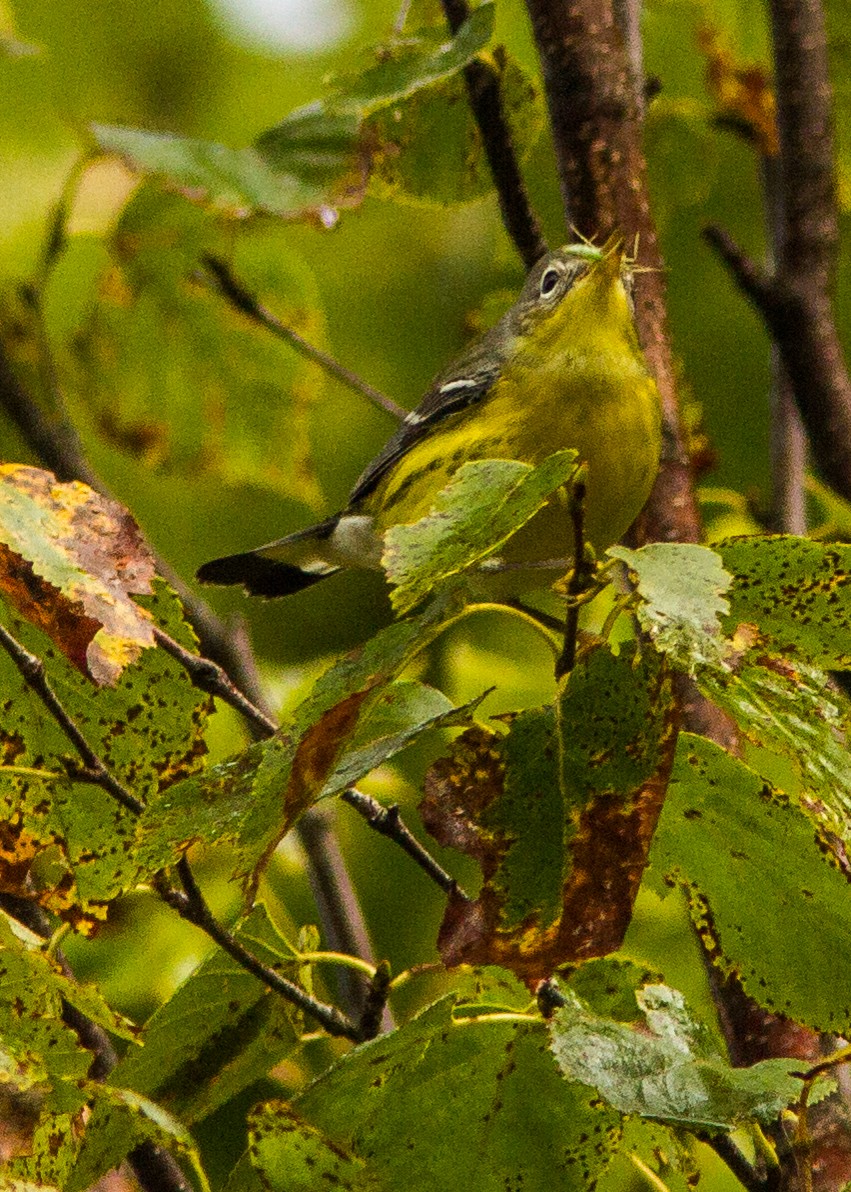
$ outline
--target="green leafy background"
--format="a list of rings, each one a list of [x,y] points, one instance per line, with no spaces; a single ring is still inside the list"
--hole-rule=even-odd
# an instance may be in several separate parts
[[[41,279],[46,228],[92,124],[144,129],[242,149],[317,97],[327,99],[323,132],[331,163],[348,171],[355,153],[396,136],[411,156],[376,155],[376,175],[356,211],[341,207],[337,224],[210,213],[150,181],[137,188],[113,161],[87,173],[69,216],[67,242],[43,286],[44,333],[66,382],[66,398],[93,464],[177,570],[188,580],[204,559],[275,538],[339,506],[355,478],[392,429],[391,420],[225,309],[194,271],[204,251],[223,255],[281,318],[404,405],[413,406],[431,378],[518,289],[523,272],[484,186],[456,79],[386,106],[329,99],[359,94],[351,79],[373,62],[370,47],[387,40],[398,6],[387,0],[347,0],[348,30],[340,40],[309,52],[241,42],[205,0],[158,0],[156,22],[143,0],[77,0],[72,20],[56,0],[8,0],[0,9],[38,54],[0,57],[0,258],[2,330],[33,386],[45,382],[27,354],[35,329],[19,283]],[[666,262],[671,326],[687,394],[699,406],[718,459],[704,505],[714,537],[748,532],[766,499],[768,343],[759,321],[699,236],[704,223],[721,222],[757,257],[765,250],[758,168],[751,148],[714,122],[697,32],[708,23],[743,61],[768,61],[763,13],[748,0],[648,0],[644,20],[646,69],[663,87],[649,109],[646,136],[652,195]],[[623,951],[685,994],[695,1013],[712,1023],[704,972],[686,926],[710,908],[728,959],[753,986],[772,981],[785,1008],[848,1033],[842,990],[826,989],[823,1007],[806,994],[815,958],[790,952],[785,936],[772,948],[756,917],[741,923],[730,900],[735,874],[756,868],[782,797],[765,794],[746,823],[737,807],[702,806],[707,793],[693,777],[723,763],[680,753],[679,776]],[[275,706],[290,714],[337,652],[362,642],[392,617],[380,576],[339,576],[283,604],[245,603],[239,593],[208,593],[219,612],[247,615]],[[208,950],[146,893],[126,898],[95,940],[68,942],[76,973],[99,983],[113,1006],[137,1019],[150,1015]],[[429,683],[463,704],[498,682],[479,715],[554,701],[549,649],[525,625],[482,613],[411,664],[404,681]],[[339,814],[339,828],[380,953],[397,968],[433,955],[443,902],[416,871],[350,814]],[[818,910],[837,902],[846,879],[824,857],[825,824],[798,804],[807,779],[786,759],[766,761],[760,740],[734,777],[743,789],[788,791],[796,809],[783,819],[786,835],[757,889],[780,917],[794,883],[806,886],[814,920],[844,948],[847,924]],[[552,244],[566,237],[541,107],[534,52],[520,0],[497,4],[495,40],[509,47],[504,69],[533,198]],[[298,854],[284,847],[262,885],[270,915],[292,937],[316,916]],[[371,775],[368,790],[401,803],[412,824],[422,773],[444,743],[438,731]],[[200,1129],[211,1174],[229,1171],[240,1143],[238,1117],[250,1102],[190,1108],[174,1093],[181,1112],[214,1114]],[[286,1056],[291,1025],[240,995],[229,1010],[253,1046],[273,1038]],[[842,229],[847,234],[851,191],[851,101],[846,72],[836,71]],[[285,1097],[326,1067],[334,1048],[321,1043],[252,1096]],[[200,862],[217,911],[235,913],[239,893],[225,880],[241,863],[233,854]],[[449,118],[454,162],[432,177],[415,149]],[[218,711],[209,737],[214,762],[245,744],[234,716]],[[814,488],[813,511],[826,530],[851,529],[849,511]],[[832,0],[827,7],[836,62],[851,35],[848,6]],[[438,979],[424,975],[398,994],[400,1014],[440,991]],[[850,271],[840,268],[839,319],[846,342],[851,331]],[[12,428],[0,421],[3,458],[30,459]],[[848,643],[835,641],[814,660],[826,666],[846,663]],[[636,1171],[626,1163],[603,1176],[606,1188],[629,1187]],[[737,621],[755,617],[745,595],[726,592]],[[245,1071],[222,1071],[232,1091],[253,1077],[250,1045]],[[713,1189],[735,1183],[703,1155]],[[659,1143],[635,1128],[634,1149],[648,1156]],[[473,865],[452,856],[452,870],[475,886]],[[730,832],[747,839],[746,858],[730,854]],[[806,639],[775,643],[791,658]],[[427,28],[432,52],[448,38]]]

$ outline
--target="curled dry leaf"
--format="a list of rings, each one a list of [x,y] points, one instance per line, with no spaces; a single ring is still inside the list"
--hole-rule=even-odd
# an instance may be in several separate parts
[[[125,667],[154,642],[152,622],[147,612],[132,601],[131,594],[150,594],[155,565],[134,520],[122,506],[79,482],[60,483],[49,471],[13,464],[0,466],[0,592],[26,618],[47,634],[78,669],[99,685],[113,685]]]

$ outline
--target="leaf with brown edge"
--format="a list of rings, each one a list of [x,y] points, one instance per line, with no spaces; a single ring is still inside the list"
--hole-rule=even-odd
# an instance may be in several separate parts
[[[426,827],[437,840],[476,858],[485,882],[474,902],[457,893],[451,896],[437,942],[445,964],[500,964],[531,984],[550,974],[557,965],[605,955],[619,947],[630,918],[672,765],[676,736],[670,680],[663,658],[646,648],[636,660],[628,650],[617,656],[601,645],[583,657],[561,686],[559,706],[525,711],[513,719],[506,736],[478,728],[461,735],[450,754],[430,768],[421,810]]]
[[[99,686],[114,685],[122,671],[154,643],[153,624],[148,613],[131,600],[130,593],[149,595],[155,567],[134,520],[122,506],[79,482],[59,483],[49,471],[12,464],[0,466],[0,592],[22,615],[50,637],[77,669],[86,674]]]
[[[133,855],[136,827],[135,817],[80,772],[80,759],[64,732],[6,654],[0,651],[0,891],[27,896],[82,930],[91,929],[114,897],[136,887],[139,871]],[[114,686],[95,687],[44,634],[0,598],[0,621],[44,665],[47,680],[78,729],[112,774],[140,801],[146,802],[198,769],[205,750],[204,733],[213,698],[193,687],[183,667],[163,650],[144,650],[138,660],[122,672]],[[183,620],[178,598],[158,580],[154,597],[142,597],[155,620],[174,639],[189,649],[195,637]]]

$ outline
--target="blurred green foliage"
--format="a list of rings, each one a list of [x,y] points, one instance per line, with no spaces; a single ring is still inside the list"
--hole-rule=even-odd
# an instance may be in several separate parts
[[[91,144],[90,123],[125,125],[244,147],[294,109],[328,93],[327,75],[347,72],[357,53],[387,38],[397,14],[391,0],[351,0],[351,25],[344,41],[313,52],[288,53],[238,44],[204,0],[78,0],[72,7],[49,0],[15,0],[7,6],[17,39],[37,52],[0,54],[0,271],[8,320],[21,331],[24,355],[31,315],[19,288],[33,285],[41,292],[45,334],[66,387],[65,397],[94,467],[134,514],[162,555],[188,580],[203,560],[277,537],[339,507],[356,476],[392,430],[392,420],[230,312],[202,281],[184,282],[203,252],[214,251],[283,319],[403,405],[411,406],[503,293],[517,291],[523,271],[501,225],[492,193],[456,206],[403,201],[390,184],[340,214],[335,226],[208,214],[152,182],[138,183],[114,161],[95,164],[69,192],[70,172]],[[648,108],[646,139],[652,197],[666,261],[671,330],[685,394],[698,408],[715,457],[709,513],[726,534],[753,529],[751,509],[768,505],[768,340],[761,325],[699,235],[705,223],[719,222],[758,257],[766,251],[760,167],[754,148],[718,122],[698,34],[711,28],[739,62],[769,63],[765,15],[748,0],[648,0],[644,17],[645,69],[661,86]],[[279,604],[246,603],[236,593],[208,594],[219,611],[248,617],[268,687],[279,706],[293,708],[323,661],[374,633],[392,614],[379,576],[341,576]],[[68,947],[79,976],[99,980],[113,1005],[140,1018],[161,1001],[205,951],[196,934],[142,894],[122,903],[96,939]],[[422,672],[460,702],[499,682],[489,710],[536,705],[554,695],[547,652],[523,626],[484,614],[447,635]],[[340,816],[340,831],[380,953],[398,969],[432,954],[442,902],[417,872],[352,817]],[[710,1013],[703,973],[681,901],[643,892],[627,943],[628,951],[680,988],[705,1017]],[[316,915],[294,847],[278,856],[264,890],[277,922],[310,923]],[[546,132],[531,145],[525,172],[550,242],[567,239]],[[423,768],[442,748],[437,739],[374,773],[367,788],[409,806],[416,801]],[[843,261],[847,261],[851,199],[851,96],[846,73],[836,72]],[[499,0],[496,36],[534,80],[538,69],[521,0]],[[838,62],[851,37],[851,12],[841,0],[828,3],[832,51]],[[49,271],[44,267],[53,211],[68,194],[67,240]],[[234,748],[241,734],[231,713],[218,712],[211,740],[221,756]],[[0,420],[3,458],[30,459],[14,431]],[[848,530],[848,512],[823,494],[816,513]],[[851,285],[839,280],[841,332],[851,334]],[[712,1189],[732,1186],[732,1179],[712,1168]],[[229,868],[220,860],[208,862],[205,880]],[[221,882],[219,910],[231,897]],[[638,1177],[628,1168],[617,1188]]]

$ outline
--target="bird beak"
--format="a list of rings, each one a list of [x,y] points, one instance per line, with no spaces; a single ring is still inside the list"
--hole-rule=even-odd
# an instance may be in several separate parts
[[[601,282],[610,283],[621,276],[625,254],[624,238],[619,233],[615,232],[602,247],[602,257],[593,272],[598,275]]]

